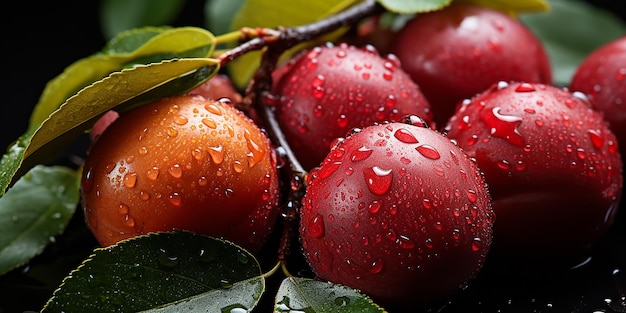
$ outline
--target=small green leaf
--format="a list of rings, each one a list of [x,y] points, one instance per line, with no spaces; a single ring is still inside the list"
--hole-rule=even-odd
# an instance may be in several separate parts
[[[520,19],[542,40],[552,63],[554,83],[561,86],[568,86],[573,74],[580,63],[587,55],[600,46],[622,36],[626,33],[626,24],[610,12],[593,6],[583,1],[561,0],[551,0],[552,9],[545,13],[521,15]]]
[[[183,0],[135,0],[131,1],[123,0],[106,0],[101,2],[100,11],[100,23],[103,34],[106,38],[110,38],[123,31],[130,29],[146,26],[155,26],[168,25],[175,21],[186,2]]]
[[[354,289],[341,285],[304,278],[291,277],[283,280],[276,295],[275,312],[311,312],[320,313],[357,312],[361,313],[372,312],[386,312],[384,309],[374,303],[369,297]]]
[[[31,258],[41,253],[46,245],[57,235],[61,234],[65,229],[76,209],[79,199],[79,181],[77,172],[71,169],[59,166],[51,167],[45,167],[40,165],[35,167],[26,174],[0,199],[0,228],[2,232],[0,239],[0,275],[27,263]]]
[[[265,289],[265,282],[258,262],[252,254],[229,242],[183,231],[174,231],[150,234],[123,241],[114,246],[95,249],[94,253],[67,277],[66,277],[41,312],[134,312],[146,310],[150,312],[222,312],[226,309],[228,313],[235,308],[247,310],[254,308]]]
[[[389,11],[394,13],[403,14],[421,13],[426,12],[438,10],[450,4],[451,0],[376,0]]]
[[[120,34],[109,42],[102,52],[79,60],[71,64],[59,75],[48,82],[43,91],[30,117],[29,128],[36,128],[67,99],[86,86],[105,77],[111,73],[136,64],[158,63],[163,60],[179,58],[201,58],[211,55],[215,47],[215,37],[205,29],[193,27],[183,27],[179,28],[163,27],[159,28],[148,27],[128,31]]]
[[[245,27],[258,27],[275,28],[281,26],[287,27],[308,24],[337,13],[360,1],[358,0],[332,0],[300,1],[296,7],[291,0],[247,0],[236,14],[230,29],[235,30]],[[227,68],[234,84],[240,88],[244,88],[260,64],[261,53],[257,52],[250,52],[229,63]],[[342,28],[338,30],[320,38],[294,47],[282,55],[282,61],[297,51],[310,46],[339,38],[348,28]]]
[[[197,86],[211,77],[219,70],[219,62],[213,59],[205,58],[195,59],[176,59],[148,65],[140,65],[114,73],[107,77],[85,88],[69,99],[46,119],[36,131],[28,133],[3,156],[1,164],[0,186],[4,191],[11,182],[33,166],[53,156],[83,133],[91,128],[97,119],[109,110],[115,110],[122,113],[135,107],[165,97],[183,93]]]

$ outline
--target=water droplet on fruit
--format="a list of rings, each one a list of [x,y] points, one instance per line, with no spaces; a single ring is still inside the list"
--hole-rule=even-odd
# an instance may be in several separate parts
[[[168,200],[172,205],[176,206],[180,206],[182,202],[182,198],[180,194],[177,192],[173,192],[168,196]]]
[[[358,149],[351,152],[350,158],[352,162],[354,162],[361,161],[366,159],[372,154],[373,150],[369,148],[363,146]]]
[[[324,229],[324,222],[322,214],[317,213],[310,222],[308,226],[309,233],[314,237],[317,238],[321,238],[324,234],[325,230]]]
[[[133,172],[130,172],[124,176],[123,181],[124,186],[128,188],[134,188],[136,184],[137,180],[137,174]]]
[[[170,137],[176,137],[178,134],[178,132],[176,128],[172,126],[171,126],[166,129],[167,136],[168,135]]]
[[[320,167],[318,171],[318,177],[321,178],[326,178],[333,174],[341,165],[343,163],[339,162],[329,162]]]
[[[345,128],[346,127],[348,123],[348,119],[347,119],[346,115],[342,114],[337,118],[337,126],[341,128]]]
[[[211,158],[216,165],[218,165],[222,163],[224,159],[223,147],[220,144],[219,146],[213,147],[208,147],[207,151],[211,157]]]
[[[515,91],[518,92],[531,92],[536,90],[535,88],[532,84],[528,83],[522,83],[516,87]]]
[[[424,145],[418,146],[416,149],[420,154],[427,158],[434,160],[440,159],[440,155],[438,151],[432,146],[425,144]]]
[[[380,273],[383,269],[384,265],[384,261],[382,259],[378,259],[378,260],[372,262],[371,265],[369,272],[372,274],[376,274]]]
[[[175,123],[182,126],[183,125],[187,124],[188,120],[189,119],[185,116],[183,115],[179,115],[175,117],[174,120]]]
[[[155,166],[148,170],[148,171],[146,174],[147,178],[151,180],[156,180],[159,176],[160,171],[158,167]]]
[[[234,161],[233,164],[233,168],[236,173],[242,173],[244,169],[244,168],[241,162],[239,161]]]
[[[398,240],[398,242],[401,248],[404,249],[413,249],[415,246],[415,242],[408,237],[409,236],[401,235]]]
[[[135,226],[135,222],[134,218],[133,218],[128,215],[125,216],[124,224],[129,227],[133,227]]]
[[[604,144],[604,140],[602,136],[600,131],[596,130],[588,130],[587,132],[589,135],[590,139],[592,143],[595,148],[601,148]]]
[[[476,237],[474,237],[471,246],[471,248],[473,252],[477,252],[481,250],[483,245],[483,244],[480,238]]]
[[[391,186],[393,176],[392,169],[383,169],[377,166],[372,167],[364,169],[364,175],[368,189],[375,195],[383,195],[388,192]]]
[[[576,154],[579,159],[585,159],[586,157],[586,153],[584,149],[582,148],[577,148],[576,150]]]
[[[522,147],[525,145],[524,139],[519,132],[517,128],[522,121],[522,118],[517,116],[501,114],[501,107],[495,107],[491,110],[483,111],[480,116],[481,121],[489,128],[492,136],[504,139],[515,146]]]
[[[204,105],[205,110],[206,110],[211,113],[219,116],[222,115],[221,109],[216,105],[212,103],[211,103]]]
[[[207,118],[203,118],[202,121],[203,124],[212,129],[216,129],[217,128],[217,124],[214,120]]]
[[[120,203],[118,207],[118,213],[122,215],[127,215],[129,212],[130,211],[128,206],[126,204],[122,203]]]
[[[182,174],[182,170],[181,166],[177,163],[173,165],[168,169],[168,172],[172,177],[177,178],[181,178]]]
[[[383,201],[381,200],[374,200],[369,204],[367,208],[368,212],[372,214],[376,214],[381,208],[383,204]]]
[[[409,144],[415,143],[419,142],[415,136],[409,131],[407,129],[401,128],[394,133],[394,137],[402,142]]]

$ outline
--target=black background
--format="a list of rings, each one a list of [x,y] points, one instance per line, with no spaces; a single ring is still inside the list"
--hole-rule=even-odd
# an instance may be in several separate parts
[[[26,130],[29,115],[46,83],[74,61],[99,51],[105,43],[99,24],[99,1],[83,0],[66,1],[44,1],[40,2],[22,1],[11,2],[12,9],[3,8],[0,13],[0,39],[1,44],[0,52],[2,69],[0,89],[0,147],[6,147]],[[470,289],[455,302],[446,307],[442,312],[592,312],[626,312],[626,305],[621,302],[626,293],[626,252],[623,211],[621,221],[608,239],[600,245],[593,264],[575,272],[521,277],[513,275],[509,277],[496,277],[498,272],[486,272],[476,283],[477,288]],[[31,310],[37,310],[40,306],[35,303],[48,297],[47,290],[40,290],[39,294],[29,294],[10,290],[13,277],[0,278],[0,313],[13,312],[14,305],[5,306],[7,302],[15,302],[14,297],[24,297],[18,302],[31,303]],[[181,15],[172,26],[204,26],[203,13],[204,1],[188,1]],[[623,0],[588,0],[593,4],[607,9],[626,20],[626,13]],[[617,273],[613,270],[621,269],[623,273]]]

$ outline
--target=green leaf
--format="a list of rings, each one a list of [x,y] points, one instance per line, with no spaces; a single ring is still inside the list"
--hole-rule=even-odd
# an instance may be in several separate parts
[[[172,28],[168,27],[149,27],[140,29],[134,29],[120,34],[109,42],[103,51],[77,61],[68,66],[62,73],[47,83],[31,115],[29,125],[30,129],[36,128],[67,99],[86,86],[105,77],[111,73],[136,64],[156,63],[164,60],[178,58],[201,58],[211,55],[215,47],[215,37],[209,32],[201,28],[191,27]]]
[[[214,75],[219,69],[219,61],[208,58],[177,59],[146,65],[140,65],[114,73],[107,77],[85,88],[69,99],[48,117],[37,130],[33,132],[31,137],[27,134],[3,156],[0,180],[2,191],[6,189],[11,182],[33,166],[53,156],[83,133],[91,128],[97,119],[109,110],[115,110],[121,113],[143,104],[165,97],[183,93],[199,85]]]
[[[438,10],[450,4],[451,0],[377,0],[382,6],[389,11],[394,13],[403,14],[422,13],[431,11]]]
[[[106,0],[101,2],[100,11],[100,23],[103,34],[106,38],[110,38],[123,31],[130,29],[146,26],[158,26],[167,25],[173,23],[181,11],[185,3],[185,0],[135,0],[131,1],[123,0]]]
[[[95,249],[94,253],[67,277],[66,277],[41,312],[134,312],[147,310],[151,312],[221,312],[239,308],[247,310],[254,308],[265,289],[265,282],[258,262],[252,254],[229,242],[183,231],[174,231],[150,234],[123,241],[111,247]]]
[[[0,200],[0,228],[2,232],[0,239],[0,276],[26,263],[33,257],[41,253],[46,245],[58,235],[64,231],[75,211],[79,200],[79,181],[77,172],[71,169],[59,166],[51,167],[40,166],[35,167],[20,179]]]
[[[473,3],[475,4],[509,13],[513,15],[517,15],[522,13],[539,12],[545,12],[550,10],[551,8],[550,4],[548,0],[453,0],[456,1]]]
[[[296,7],[291,0],[247,0],[236,15],[230,28],[232,30],[236,30],[242,27],[260,27],[271,28],[297,26],[314,22],[342,11],[354,4],[360,0],[332,0],[300,1]],[[236,87],[243,88],[254,74],[260,63],[261,54],[257,51],[246,54],[229,63],[227,69]],[[298,50],[327,41],[332,41],[340,37],[348,29],[344,27],[326,36],[296,46],[283,54],[281,60],[286,59]]]
[[[626,24],[611,12],[595,7],[582,1],[572,0],[551,0],[552,9],[548,12],[544,13],[521,15],[520,19],[542,40],[552,63],[554,83],[561,86],[568,86],[573,74],[580,63],[591,52],[602,45],[620,37],[626,33]]]
[[[385,310],[374,303],[370,298],[356,290],[345,286],[304,278],[291,277],[283,280],[276,295],[275,312],[311,312],[320,313],[357,312],[361,313],[372,312],[385,312]]]

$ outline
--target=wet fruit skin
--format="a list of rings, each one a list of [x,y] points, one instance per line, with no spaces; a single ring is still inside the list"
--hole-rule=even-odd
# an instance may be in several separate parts
[[[273,92],[277,97],[276,110],[276,117],[292,149],[306,170],[318,166],[327,154],[333,141],[337,138],[345,136],[351,128],[368,126],[376,122],[397,120],[408,114],[419,115],[429,123],[432,119],[428,103],[417,86],[400,67],[397,59],[393,56],[381,57],[371,45],[361,48],[345,44],[333,45],[329,44],[316,47],[300,53],[289,62],[276,69],[274,76],[275,80]]]
[[[572,266],[584,260],[613,223],[619,205],[623,183],[623,167],[615,137],[599,113],[593,110],[582,93],[574,94],[562,88],[540,84],[500,82],[462,105],[446,127],[447,135],[458,143],[470,157],[475,158],[490,188],[493,206],[497,219],[494,226],[494,241],[490,257],[501,257],[524,266],[561,267]]]
[[[476,5],[454,1],[448,6],[440,10],[418,15],[406,23],[403,28],[396,33],[390,44],[389,52],[394,54],[400,59],[402,67],[421,88],[430,104],[437,127],[443,128],[454,112],[459,102],[485,90],[492,84],[501,80],[508,81],[520,81],[549,84],[553,82],[549,58],[542,44],[532,32],[517,20],[502,12]]]
[[[367,127],[349,136],[332,149],[320,167],[313,169],[301,211],[300,234],[305,255],[313,270],[320,278],[359,289],[387,308],[427,306],[449,297],[463,288],[478,272],[488,252],[491,243],[493,216],[487,187],[475,164],[454,144],[435,130],[403,123],[385,123]]]
[[[88,227],[102,246],[107,246],[124,239],[150,232],[183,229],[207,235],[225,238],[253,251],[259,250],[273,226],[278,213],[278,178],[274,153],[269,140],[263,132],[228,101],[212,101],[196,94],[167,98],[137,108],[123,115],[107,128],[90,147],[84,166],[82,181],[82,202]]]
[[[603,45],[590,53],[579,65],[573,76],[569,87],[571,91],[579,91],[587,94],[594,108],[599,111],[603,112],[605,118],[609,123],[611,129],[616,136],[620,146],[623,161],[626,160],[626,35]]]

